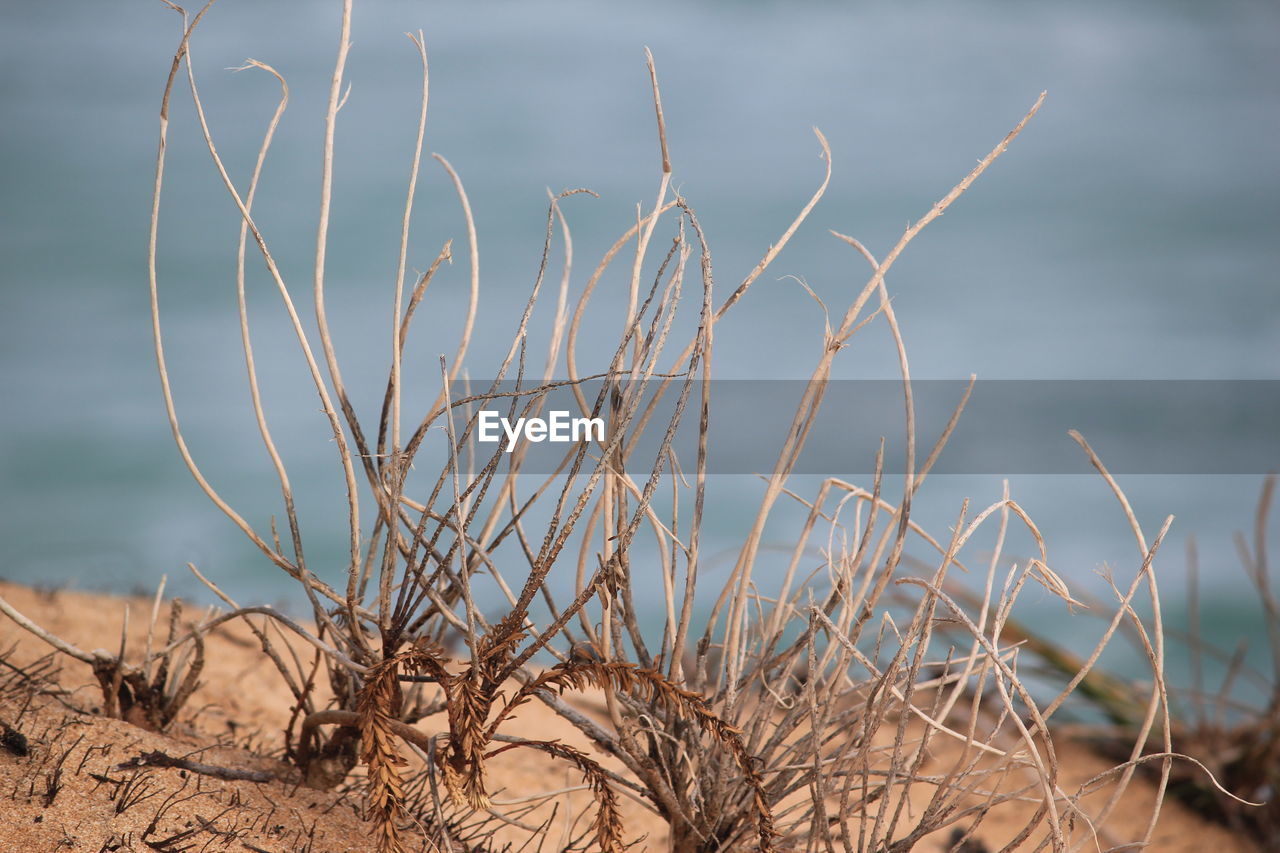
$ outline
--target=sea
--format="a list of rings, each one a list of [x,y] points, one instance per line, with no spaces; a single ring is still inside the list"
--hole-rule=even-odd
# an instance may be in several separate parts
[[[429,398],[462,333],[472,272],[466,218],[439,154],[460,176],[474,218],[481,296],[465,375],[485,380],[496,373],[537,275],[547,233],[548,193],[589,188],[560,202],[572,234],[571,307],[607,249],[656,199],[662,164],[646,49],[659,79],[673,187],[695,211],[711,254],[718,301],[741,283],[820,186],[826,165],[819,134],[829,143],[832,175],[823,199],[744,298],[716,325],[713,373],[723,381],[806,380],[823,352],[824,336],[870,277],[867,261],[831,231],[853,236],[881,259],[1044,98],[1042,107],[999,159],[899,255],[885,280],[915,378],[1079,389],[1067,407],[1056,392],[1017,394],[982,423],[1036,421],[1061,465],[1000,464],[1001,456],[938,468],[916,495],[913,518],[940,539],[1009,492],[1044,535],[1050,567],[1099,614],[1142,566],[1143,555],[1120,503],[1070,438],[1121,390],[1136,399],[1181,381],[1185,403],[1153,414],[1139,405],[1091,443],[1114,469],[1149,546],[1167,517],[1174,518],[1155,561],[1174,681],[1190,678],[1189,629],[1225,655],[1202,663],[1212,687],[1241,643],[1251,668],[1272,672],[1256,575],[1277,522],[1255,518],[1266,475],[1280,466],[1275,421],[1280,393],[1280,6],[1249,0],[1050,3],[706,0],[644,3],[364,0],[356,4],[337,135],[325,289],[335,350],[358,414],[375,423],[386,381],[401,225],[422,100],[421,33],[429,63],[426,134],[406,257],[411,281],[452,240],[452,259],[431,283],[405,351],[407,407]],[[149,310],[147,248],[162,98],[184,20],[163,2],[7,3],[0,21],[0,577],[32,585],[118,592],[153,591],[164,575],[169,593],[213,601],[185,567],[192,562],[236,599],[306,610],[298,592],[202,493],[174,446],[158,377]],[[183,68],[173,88],[156,254],[164,348],[184,439],[208,482],[264,536],[282,515],[279,487],[250,409],[234,292],[239,215],[209,155]],[[189,55],[214,146],[242,192],[282,90],[271,68],[288,84],[288,102],[267,160],[253,211],[315,346],[312,282],[325,114],[342,4],[218,0],[195,28]],[[278,292],[250,247],[247,300],[267,417],[293,481],[311,566],[336,582],[346,561],[346,512],[335,447]],[[758,461],[710,478],[701,583],[708,599],[728,577],[773,462],[763,446]],[[606,362],[624,322],[631,248],[603,275],[582,327],[579,367]],[[897,349],[881,314],[839,351],[831,375],[849,388],[900,378]],[[1083,652],[1106,625],[1032,582],[1014,614]],[[805,511],[790,497],[767,532],[754,580],[765,596],[787,566]],[[871,458],[837,452],[791,483],[796,496],[814,495],[827,472],[870,487]],[[529,352],[541,369],[565,253],[557,229]],[[1026,528],[1012,531],[998,566],[997,585],[1039,554]],[[981,585],[996,535],[989,522],[965,552],[971,583]],[[832,541],[815,535],[800,562],[817,596]],[[687,341],[701,296],[695,256],[674,338]],[[672,217],[656,230],[646,285],[679,226]],[[657,575],[637,587],[637,605],[662,618]],[[914,538],[906,571],[931,572],[937,556]],[[917,424],[924,454],[946,422],[936,417]],[[1141,678],[1142,653],[1131,650],[1114,665]],[[1136,451],[1161,441],[1174,450],[1153,463]],[[885,494],[901,494],[902,470],[886,471]],[[504,599],[493,589],[482,605],[499,613]],[[572,560],[554,582],[571,587]],[[751,436],[750,410],[735,425]]]

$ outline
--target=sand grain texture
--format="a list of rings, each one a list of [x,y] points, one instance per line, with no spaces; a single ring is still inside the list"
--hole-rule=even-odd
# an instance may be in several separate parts
[[[271,756],[280,754],[291,696],[245,626],[229,625],[207,637],[203,682],[176,723],[164,735],[94,714],[102,696],[87,666],[71,660],[59,660],[62,695],[27,698],[9,667],[0,672],[0,719],[26,738],[28,755],[0,748],[0,851],[265,851],[280,853],[372,850],[370,826],[362,822],[359,785],[344,793],[316,791],[297,786],[296,774]],[[85,649],[118,648],[126,603],[131,613],[127,658],[138,659],[144,646],[152,601],[66,591],[44,592],[0,582],[0,595],[40,625]],[[572,769],[528,750],[512,750],[494,759],[487,770],[492,796],[500,804],[548,791],[579,788],[582,782]],[[1172,803],[1166,803],[1151,850],[1243,853],[1257,848]],[[560,739],[593,755],[614,771],[621,766],[596,752],[582,735],[538,702],[523,706],[504,732],[542,739]],[[1152,785],[1139,779],[1095,849],[1103,849],[1141,831],[1155,794]],[[238,771],[268,772],[275,778],[270,782],[234,781],[170,767],[136,767],[129,764],[150,751]],[[635,850],[666,850],[666,825],[626,795],[619,798]],[[51,651],[42,642],[0,616],[0,646],[8,663],[24,668]],[[1059,745],[1064,787],[1079,784],[1110,765],[1084,747],[1066,740]],[[993,812],[978,835],[986,844],[999,845],[1020,826],[1017,813]],[[591,802],[588,792],[573,789],[553,800],[560,816],[581,814]],[[945,772],[950,745],[938,744],[922,772]],[[602,706],[598,694],[575,697],[577,707],[594,714]],[[945,850],[945,834],[922,840],[917,850]],[[426,731],[438,731],[446,724],[441,714],[417,724]],[[434,849],[410,832],[408,849]],[[519,842],[516,831],[506,830],[494,840]],[[555,849],[559,831],[551,833],[544,850]],[[918,785],[921,805],[929,793]]]

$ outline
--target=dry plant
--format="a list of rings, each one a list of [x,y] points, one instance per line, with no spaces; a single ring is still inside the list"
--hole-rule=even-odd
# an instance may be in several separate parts
[[[1265,801],[1264,808],[1252,808],[1206,784],[1203,778],[1178,772],[1172,782],[1174,793],[1193,807],[1220,820],[1236,832],[1252,836],[1268,851],[1280,850],[1280,734],[1280,601],[1271,585],[1267,537],[1276,484],[1275,474],[1264,481],[1253,525],[1252,547],[1244,535],[1238,532],[1235,538],[1241,564],[1256,590],[1266,632],[1272,669],[1266,674],[1245,672],[1243,645],[1230,655],[1204,642],[1200,636],[1197,556],[1193,538],[1189,543],[1188,559],[1191,579],[1189,647],[1193,666],[1193,682],[1173,722],[1172,740],[1179,749],[1200,759],[1227,788],[1253,800]],[[1207,695],[1203,675],[1206,654],[1225,664],[1225,676],[1215,695]],[[1233,697],[1235,686],[1240,678],[1250,678],[1264,689],[1264,700],[1258,704],[1242,704]]]
[[[60,652],[89,666],[102,692],[102,713],[153,730],[164,730],[173,722],[198,685],[204,662],[204,628],[198,626],[183,631],[183,604],[178,598],[170,601],[168,627],[168,645],[155,650],[155,630],[161,611],[165,582],[162,577],[154,599],[141,664],[126,662],[130,610],[126,604],[119,646],[116,652],[100,649],[87,652],[41,628],[0,597],[0,609],[20,626],[39,637]]]
[[[1156,732],[1168,725],[1168,742],[1175,751],[1189,755],[1210,771],[1204,774],[1196,763],[1177,764],[1168,770],[1168,792],[1200,814],[1222,823],[1241,836],[1251,837],[1266,850],[1280,850],[1280,804],[1273,793],[1280,789],[1280,663],[1280,603],[1271,587],[1266,536],[1276,483],[1275,475],[1265,478],[1253,523],[1252,544],[1240,533],[1235,536],[1239,559],[1257,594],[1272,664],[1269,674],[1246,665],[1244,643],[1230,653],[1206,642],[1200,630],[1199,559],[1194,537],[1188,538],[1189,619],[1185,630],[1168,633],[1185,644],[1191,665],[1191,684],[1169,688],[1171,710],[1167,720],[1158,721]],[[1132,681],[1103,671],[1092,671],[1079,682],[1078,697],[1105,715],[1107,726],[1080,728],[1103,752],[1114,755],[1131,750],[1135,733],[1142,732],[1146,699]],[[1054,680],[1072,679],[1084,663],[1025,625],[1006,626],[1005,636],[1021,643],[1040,663],[1038,672]],[[1205,686],[1206,657],[1224,676],[1215,691]],[[1127,636],[1145,654],[1144,638],[1131,613]],[[1261,690],[1263,700],[1253,703],[1238,695],[1243,682]]]
[[[154,340],[166,409],[182,459],[205,493],[271,563],[299,584],[311,607],[311,627],[264,606],[242,606],[196,571],[229,608],[147,655],[141,671],[114,657],[110,685],[170,719],[190,690],[145,668],[199,642],[201,636],[231,618],[248,621],[295,699],[286,748],[310,786],[333,788],[360,762],[368,769],[368,808],[382,851],[402,850],[410,827],[443,849],[480,849],[501,824],[546,840],[550,819],[494,805],[485,766],[497,755],[517,748],[541,751],[576,768],[595,801],[586,827],[570,831],[561,849],[623,850],[628,843],[618,809],[619,794],[637,799],[669,824],[672,849],[685,853],[748,849],[908,850],[930,833],[954,831],[954,849],[962,849],[988,814],[1008,810],[1026,818],[1005,848],[1067,850],[1096,845],[1140,763],[1156,761],[1166,782],[1173,749],[1144,750],[1153,730],[1167,732],[1162,635],[1152,562],[1165,530],[1150,544],[1134,524],[1143,558],[1112,623],[1128,618],[1150,648],[1153,687],[1128,761],[1077,789],[1063,788],[1048,721],[1093,667],[1096,653],[1053,701],[1039,704],[1018,675],[1019,649],[1001,631],[1029,578],[1072,603],[1029,516],[1007,495],[973,515],[965,504],[947,542],[935,541],[910,520],[911,507],[963,409],[965,399],[921,460],[907,359],[885,278],[910,241],[952,204],[1005,150],[1041,106],[1043,93],[1018,125],[880,259],[842,234],[872,270],[835,325],[827,323],[818,357],[728,577],[704,619],[697,594],[708,472],[714,330],[776,258],[827,190],[832,156],[819,132],[826,174],[806,205],[727,298],[717,301],[709,249],[693,207],[672,190],[672,166],[656,70],[648,57],[662,170],[655,199],[608,249],[571,306],[572,246],[563,193],[550,198],[542,258],[492,385],[458,394],[481,293],[476,228],[460,176],[439,154],[466,220],[470,303],[454,353],[414,382],[440,381],[436,400],[406,424],[404,344],[434,276],[454,255],[448,240],[416,282],[406,276],[428,105],[428,64],[422,35],[411,36],[421,64],[421,99],[390,304],[387,382],[376,421],[360,420],[343,379],[326,314],[326,267],[336,126],[349,50],[352,1],[343,0],[340,40],[326,108],[312,292],[316,323],[309,329],[253,212],[255,194],[289,94],[284,79],[264,62],[247,63],[276,77],[282,91],[247,184],[235,183],[214,142],[191,61],[192,33],[212,3],[188,19],[164,89],[148,258]],[[171,95],[184,74],[210,159],[241,219],[236,276],[240,327],[253,412],[280,489],[285,530],[262,533],[223,499],[187,448],[167,374],[156,255]],[[348,520],[344,582],[333,587],[309,564],[289,474],[272,434],[259,388],[246,299],[246,266],[251,242],[281,300],[326,419],[345,484]],[[906,466],[898,504],[884,499],[883,450],[870,489],[829,478],[810,499],[791,490],[792,472],[820,411],[834,362],[856,332],[874,319],[886,322],[898,350],[906,418]],[[523,473],[525,449],[480,455],[473,440],[482,407],[501,407],[510,418],[537,413],[551,391],[571,391],[582,413],[608,421],[604,440],[573,444],[549,477]],[[969,541],[986,524],[997,524],[999,543],[1013,522],[1027,526],[1041,546],[1038,558],[998,578],[1000,546],[987,566],[984,595],[970,608],[943,589]],[[629,294],[612,357],[592,372],[579,366],[578,341],[595,287],[621,256]],[[505,735],[511,714],[531,698],[548,704],[623,771],[564,743]],[[565,250],[543,368],[532,367],[530,324],[547,281],[557,229]],[[780,573],[763,556],[771,521],[788,501],[807,507],[807,518]],[[941,558],[920,578],[902,572],[905,549],[913,534],[937,548]],[[661,631],[634,605],[636,583],[655,575],[662,584]],[[694,468],[681,471],[672,443],[685,414],[699,419]],[[587,688],[604,696],[604,722],[564,701],[563,692]],[[1141,625],[1129,603],[1145,585],[1157,610],[1153,626]],[[481,585],[506,603],[501,619],[484,618]],[[448,729],[429,734],[413,724],[443,708]],[[571,599],[556,601],[552,573],[575,578]],[[315,677],[326,671],[333,699],[322,708]],[[905,614],[888,606],[895,591],[913,602]],[[687,343],[669,346],[684,324],[697,326]],[[656,454],[637,450],[645,434],[659,437]],[[457,659],[444,651],[453,637],[466,643]],[[1124,841],[1148,842],[1159,806],[1139,837]],[[55,646],[74,657],[85,654],[41,632]],[[516,584],[506,580],[515,562],[525,565]],[[305,660],[286,631],[310,646]],[[445,433],[443,455],[428,439]],[[759,584],[781,575],[770,595]],[[659,228],[671,241],[655,252]],[[1104,788],[1102,805],[1084,800]]]

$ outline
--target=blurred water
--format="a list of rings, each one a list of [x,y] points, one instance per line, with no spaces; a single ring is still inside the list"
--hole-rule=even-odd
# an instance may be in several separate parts
[[[403,31],[424,29],[432,58],[428,150],[444,153],[465,179],[478,224],[485,294],[472,372],[491,371],[536,269],[544,231],[545,188],[588,186],[602,196],[567,201],[578,256],[577,282],[656,190],[658,160],[642,46],[653,48],[661,76],[676,182],[706,226],[721,290],[735,285],[792,218],[822,177],[813,125],[830,139],[836,168],[830,191],[805,228],[717,333],[717,372],[727,378],[803,378],[816,358],[822,312],[787,275],[800,276],[837,312],[866,277],[859,259],[826,229],[854,234],[879,255],[1003,136],[1044,89],[1046,107],[1000,162],[901,258],[889,281],[918,378],[1276,378],[1280,339],[1280,152],[1280,10],[1266,2],[1109,4],[653,2],[648,4],[379,2],[357,5],[348,101],[341,118],[329,275],[330,312],[346,376],[362,411],[374,411],[417,100],[417,58]],[[182,467],[167,432],[151,353],[144,256],[160,92],[178,37],[178,18],[159,3],[8,4],[0,14],[0,483],[0,575],[19,581],[122,590],[152,586],[162,572],[192,595],[182,564],[199,563],[241,598],[273,600],[289,588],[206,501]],[[210,168],[185,96],[174,107],[160,259],[170,361],[189,443],[230,500],[264,528],[277,492],[247,409],[231,288],[237,218]],[[192,51],[220,149],[238,180],[245,177],[277,91],[263,72],[227,73],[249,56],[275,65],[290,81],[292,99],[262,191],[257,217],[304,304],[309,286],[322,108],[336,40],[338,3],[221,2],[208,15]],[[273,426],[286,448],[316,562],[341,563],[343,518],[330,444],[274,294],[254,267],[251,301]],[[1124,483],[1150,536],[1167,513],[1179,515],[1161,568],[1167,595],[1180,597],[1185,535],[1200,537],[1205,597],[1222,599],[1233,630],[1249,598],[1229,532],[1249,525],[1261,477],[1128,477]],[[1103,563],[1130,574],[1139,562],[1126,523],[1101,481],[1086,477],[1013,477],[1013,493],[1042,525],[1058,572],[1089,588]],[[423,269],[449,237],[460,260],[439,277],[410,356],[431,377],[437,353],[452,350],[466,295],[465,233],[448,180],[433,163],[425,168],[409,263]],[[937,477],[924,492],[917,518],[942,532],[966,496],[982,507],[1000,497],[999,478]],[[876,323],[838,361],[838,377],[894,377],[897,366],[888,333]],[[738,481],[717,493],[708,534],[726,552],[757,498]],[[608,340],[625,297],[606,279],[590,345]]]

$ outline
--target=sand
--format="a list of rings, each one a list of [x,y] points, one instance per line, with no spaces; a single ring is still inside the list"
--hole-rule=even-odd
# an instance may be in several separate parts
[[[163,734],[99,715],[102,694],[87,666],[58,655],[57,693],[33,695],[11,667],[30,669],[50,648],[0,615],[0,721],[14,731],[0,742],[0,851],[176,851],[226,850],[280,853],[373,850],[370,826],[362,821],[360,785],[329,793],[305,788],[279,759],[292,699],[249,631],[236,623],[214,632],[207,640],[202,682],[176,722]],[[39,624],[85,650],[119,647],[126,604],[131,614],[126,659],[137,659],[144,648],[152,601],[66,591],[40,591],[0,581],[0,595]],[[495,759],[488,771],[494,801],[508,803],[545,792],[579,788],[582,780],[569,768],[527,750],[513,750]],[[1232,853],[1257,849],[1171,801],[1165,803],[1151,850]],[[535,701],[522,708],[507,733],[563,741],[595,756],[616,771],[621,765],[599,754],[576,729]],[[1152,784],[1139,778],[1094,849],[1103,849],[1140,835],[1155,795]],[[667,850],[665,823],[634,801],[622,796],[623,818],[636,850]],[[1058,740],[1064,787],[1082,782],[1111,765],[1079,742]],[[141,757],[154,753],[270,780],[228,779],[176,767],[135,766]],[[1002,845],[1017,826],[1018,814],[1006,813],[986,820],[978,836],[989,845]],[[561,815],[581,812],[591,800],[588,791],[568,790],[551,801]],[[583,711],[598,716],[601,697],[586,694],[572,700]],[[447,726],[440,714],[417,724],[427,733]],[[944,837],[921,840],[918,851],[945,850]],[[929,763],[945,768],[948,746],[940,745]],[[410,834],[408,849],[432,849]],[[520,833],[508,829],[498,840],[515,840]],[[543,849],[556,849],[557,830]]]

